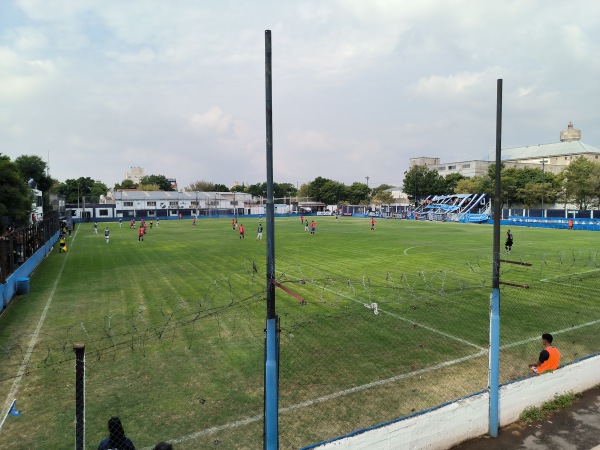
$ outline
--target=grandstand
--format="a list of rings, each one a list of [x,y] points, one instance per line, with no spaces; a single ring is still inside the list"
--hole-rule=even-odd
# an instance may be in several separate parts
[[[417,207],[410,213],[409,218],[420,220],[425,220],[447,222],[471,222],[478,223],[485,222],[490,219],[491,207],[491,202],[488,194],[452,194],[448,195],[431,195],[420,201]]]

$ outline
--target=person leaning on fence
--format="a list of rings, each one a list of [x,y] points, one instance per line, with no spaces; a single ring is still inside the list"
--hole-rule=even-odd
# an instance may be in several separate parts
[[[159,443],[155,445],[154,450],[173,450],[173,448],[172,444],[165,442],[159,442]]]
[[[63,236],[62,234],[59,240],[59,253],[66,252],[66,242],[64,234]]]
[[[540,374],[546,371],[555,370],[559,367],[560,361],[560,352],[552,344],[553,338],[551,334],[546,333],[542,335],[542,343],[545,348],[540,354],[538,362],[529,364],[529,368],[533,373]]]
[[[100,442],[97,450],[135,450],[135,447],[132,441],[126,436],[120,420],[118,417],[111,417],[108,422],[109,436]]]

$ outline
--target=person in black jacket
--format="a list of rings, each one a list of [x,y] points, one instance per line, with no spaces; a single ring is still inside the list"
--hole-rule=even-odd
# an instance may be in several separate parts
[[[100,442],[97,450],[135,450],[135,447],[132,441],[126,436],[120,420],[118,417],[111,417],[108,422],[109,436]]]

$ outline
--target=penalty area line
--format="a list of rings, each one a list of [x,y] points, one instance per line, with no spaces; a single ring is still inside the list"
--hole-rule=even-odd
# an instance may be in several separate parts
[[[406,318],[394,313],[378,308],[378,312],[389,315],[395,318],[410,324],[414,325],[445,337],[462,343],[476,348],[479,350],[485,350],[485,348],[476,344],[456,336],[446,333],[442,331],[421,323]],[[325,290],[339,296],[359,304],[364,304],[364,302],[353,298],[347,295],[340,293],[334,291],[328,288],[322,288]]]
[[[23,376],[26,370],[34,348],[38,338],[54,296],[59,282],[61,278],[67,259],[69,256],[70,252],[67,252],[53,286],[37,325],[30,341],[22,362],[19,368],[10,390],[7,395],[5,403],[2,410],[2,414],[7,414],[13,400],[14,400]],[[79,228],[78,226],[70,245],[71,246],[74,242]]]
[[[302,402],[279,409],[280,413],[289,412],[337,398],[374,387],[385,385],[394,382],[420,375],[464,362],[473,359],[487,355],[489,350],[484,350],[473,354],[425,368],[358,386],[324,396]],[[192,440],[214,433],[261,421],[264,415],[260,414],[222,425],[213,427],[184,436],[170,441],[175,444],[186,442]],[[553,331],[552,334],[555,335],[582,328],[600,323],[600,319],[575,326]],[[499,348],[503,349],[511,348],[538,340],[540,337],[534,337],[504,345]],[[152,450],[153,446],[143,448],[143,450]]]

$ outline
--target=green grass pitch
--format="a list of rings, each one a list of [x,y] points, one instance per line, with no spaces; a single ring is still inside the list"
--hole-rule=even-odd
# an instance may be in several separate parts
[[[67,241],[68,253],[59,254],[57,246],[31,277],[31,293],[12,302],[0,318],[0,390],[6,397],[14,385],[21,417],[9,417],[0,431],[0,448],[68,448],[74,444],[74,342],[86,344],[86,448],[94,449],[105,435],[107,418],[118,414],[137,448],[150,448],[161,439],[177,442],[177,449],[262,447],[263,362],[264,349],[266,230],[262,242],[255,239],[259,219],[240,217],[247,231],[242,241],[228,219],[212,219],[165,221],[149,230],[143,242],[138,242],[137,231],[109,222],[110,243],[105,242],[102,222],[96,236],[91,223],[81,224]],[[376,231],[370,231],[370,219],[318,217],[315,237],[305,231],[298,218],[276,218],[276,280],[306,299],[305,305],[278,288],[276,301],[280,324],[280,448],[296,448],[413,413],[483,389],[487,386],[487,354],[491,282],[492,226],[376,219]],[[527,363],[534,361],[540,350],[539,335],[552,331],[565,363],[598,351],[595,336],[600,328],[600,269],[598,233],[513,227],[514,251],[502,258],[531,263],[531,267],[501,263],[501,279],[530,288],[502,287],[501,381],[527,376]],[[48,311],[38,334],[34,334],[45,307]],[[22,377],[16,378],[25,358],[30,358]]]

